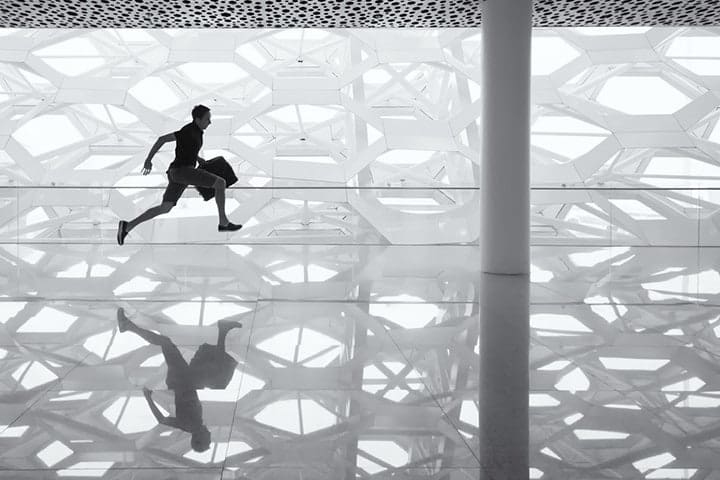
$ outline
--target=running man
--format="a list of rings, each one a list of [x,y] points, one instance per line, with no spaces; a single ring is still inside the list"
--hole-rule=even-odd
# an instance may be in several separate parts
[[[218,335],[216,346],[202,344],[188,364],[179,350],[169,337],[152,332],[137,325],[126,316],[123,308],[117,308],[118,328],[120,332],[131,331],[149,343],[160,346],[167,365],[166,386],[174,392],[175,406],[175,417],[164,416],[152,399],[152,391],[143,387],[144,395],[152,413],[160,424],[186,431],[191,434],[191,446],[195,451],[202,452],[209,448],[212,434],[204,424],[201,404],[196,390],[207,387],[216,388],[226,388],[238,363],[225,350],[225,342],[228,332],[233,329],[242,327],[242,322],[223,320],[217,321]]]
[[[160,136],[151,149],[143,166],[142,175],[148,175],[152,169],[152,159],[156,153],[165,143],[176,141],[174,161],[170,164],[166,173],[168,177],[168,185],[164,193],[161,204],[150,208],[131,221],[120,220],[118,225],[117,238],[118,245],[124,245],[124,240],[128,233],[140,224],[162,214],[167,213],[174,207],[188,185],[200,186],[214,189],[219,218],[218,231],[235,231],[240,229],[243,225],[230,223],[225,212],[225,195],[226,183],[224,179],[212,173],[196,167],[197,162],[201,165],[206,161],[197,156],[203,144],[203,132],[211,123],[211,116],[210,109],[203,105],[196,105],[191,111],[193,121],[185,125],[178,131]]]

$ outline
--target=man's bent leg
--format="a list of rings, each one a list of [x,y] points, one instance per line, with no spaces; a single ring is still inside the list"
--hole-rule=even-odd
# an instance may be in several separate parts
[[[218,211],[219,224],[223,226],[227,225],[229,221],[226,215],[225,208],[225,192],[226,184],[224,180],[218,176],[213,186],[215,190],[215,199]]]
[[[216,346],[223,351],[225,351],[225,342],[227,335],[229,331],[235,328],[242,328],[242,323],[238,321],[232,321],[227,319],[225,320],[221,320],[217,322],[218,336]]]
[[[219,176],[199,168],[194,168],[187,167],[183,168],[171,170],[171,179],[175,182],[182,183],[188,185],[211,188],[215,190],[216,205],[218,209],[219,225],[218,229],[222,231],[231,231],[238,230],[242,226],[230,223],[225,212],[225,180]]]

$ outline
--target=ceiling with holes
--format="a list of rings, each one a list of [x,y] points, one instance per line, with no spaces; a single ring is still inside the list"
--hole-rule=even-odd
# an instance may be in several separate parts
[[[5,0],[0,6],[0,27],[58,27],[69,28],[120,27],[155,28],[165,27],[188,28],[270,28],[315,27],[335,28],[352,27],[472,27],[481,25],[479,0],[271,0],[136,0],[131,2],[115,0],[56,0],[52,2],[41,0]],[[716,0],[535,0],[533,24],[538,27],[582,26],[706,26],[720,25],[720,10]]]

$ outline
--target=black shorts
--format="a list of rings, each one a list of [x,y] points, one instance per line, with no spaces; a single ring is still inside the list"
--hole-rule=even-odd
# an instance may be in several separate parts
[[[190,167],[182,167],[178,168],[172,168],[167,171],[168,180],[169,182],[162,198],[162,203],[169,202],[175,205],[188,185],[198,186],[212,188],[219,177],[207,171],[201,169]]]

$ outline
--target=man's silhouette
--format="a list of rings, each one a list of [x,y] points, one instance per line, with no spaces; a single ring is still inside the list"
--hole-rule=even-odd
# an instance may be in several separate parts
[[[193,121],[185,125],[178,131],[160,136],[152,147],[144,164],[142,174],[147,175],[152,170],[152,158],[164,143],[176,141],[175,154],[175,159],[169,166],[167,173],[169,183],[164,193],[161,204],[150,208],[131,221],[120,220],[118,225],[117,238],[118,245],[123,245],[126,235],[133,229],[140,224],[162,214],[167,213],[174,207],[188,185],[210,188],[214,189],[219,218],[218,231],[234,231],[240,229],[243,225],[230,223],[225,212],[225,195],[226,181],[221,177],[195,166],[199,161],[201,166],[205,160],[197,156],[203,143],[203,131],[211,124],[211,116],[210,109],[203,105],[197,105],[191,110]]]
[[[196,390],[208,386],[215,388],[225,388],[233,374],[237,362],[225,352],[225,339],[230,329],[243,327],[240,322],[222,320],[217,323],[218,337],[216,346],[204,344],[200,347],[188,365],[177,347],[168,337],[140,327],[127,318],[122,307],[117,309],[118,328],[120,332],[131,331],[150,343],[161,347],[167,366],[166,387],[174,391],[175,403],[175,417],[164,416],[152,399],[152,391],[143,387],[144,395],[153,414],[159,423],[191,433],[191,448],[201,453],[210,447],[210,432],[203,423],[202,408]]]

